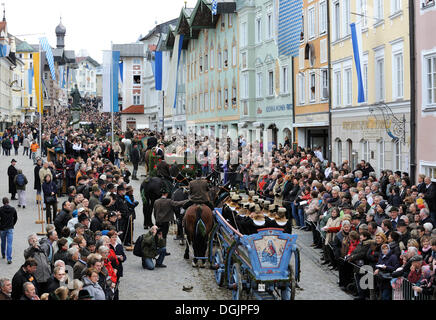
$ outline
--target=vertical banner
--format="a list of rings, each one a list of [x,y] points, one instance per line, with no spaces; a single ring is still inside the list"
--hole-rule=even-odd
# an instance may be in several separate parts
[[[33,72],[33,68],[27,70],[27,87],[28,91],[27,91],[29,95],[32,95],[33,89],[33,79],[34,75]]]
[[[162,89],[162,70],[163,66],[162,55],[162,51],[156,51],[155,54],[155,90],[157,91],[161,91]]]
[[[39,39],[41,47],[46,53],[46,59],[49,66],[53,82],[54,81],[56,81],[56,76],[54,63],[54,59],[53,55],[52,50],[48,42],[47,38],[44,37]]]
[[[120,51],[104,51],[103,56],[103,112],[119,112],[118,99],[118,89],[119,67]]]
[[[173,103],[173,108],[176,108],[177,96],[178,74],[179,65],[184,36],[180,34],[176,35],[175,44],[173,48],[172,58],[169,69],[173,71],[169,74],[168,87],[167,93],[168,95],[168,101]]]
[[[365,97],[363,81],[363,70],[362,59],[363,55],[362,40],[362,35],[361,22],[351,23],[350,26],[351,32],[354,57],[356,69],[358,88],[358,103],[362,103],[365,102]]]
[[[111,68],[112,52],[110,51],[104,51],[103,54],[103,88],[102,86],[103,94],[103,112],[111,112]]]
[[[123,68],[124,64],[125,63],[121,62],[119,64],[119,70],[120,82],[123,83]]]
[[[119,99],[118,95],[119,89],[119,69],[120,51],[112,51],[112,84],[111,88],[112,92],[112,108],[113,112],[119,112]]]
[[[279,7],[278,38],[278,43],[279,55],[283,55],[290,56],[294,57],[298,55],[302,26],[303,4],[303,0],[279,0]]]
[[[40,52],[33,54],[34,75],[35,86],[36,98],[37,109],[38,113],[42,114],[43,110],[42,97],[41,71],[40,64]]]

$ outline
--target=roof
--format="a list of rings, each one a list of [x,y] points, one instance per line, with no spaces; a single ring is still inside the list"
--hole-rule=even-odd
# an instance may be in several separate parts
[[[123,57],[143,57],[145,56],[144,51],[144,44],[142,43],[131,43],[129,44],[113,44],[112,46],[112,50],[116,51],[120,51],[120,56]]]
[[[96,61],[90,57],[88,56],[86,57],[76,57],[76,63],[79,63],[83,61],[87,61],[93,65],[95,67],[97,67],[101,65]]]
[[[0,31],[4,31],[6,27],[6,22],[4,21],[0,21]]]
[[[16,52],[36,52],[34,48],[27,43],[26,41],[22,41],[16,45]]]
[[[129,107],[121,112],[121,114],[144,114],[144,105],[133,105]]]
[[[179,19],[173,19],[171,20],[155,26],[146,36],[140,39],[140,41],[148,40],[151,36],[162,33],[167,33],[168,31],[168,26],[171,25],[176,25],[178,20]]]

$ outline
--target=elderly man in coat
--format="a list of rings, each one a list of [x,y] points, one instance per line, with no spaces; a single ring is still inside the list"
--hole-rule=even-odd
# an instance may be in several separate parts
[[[14,180],[18,173],[17,168],[16,170],[15,166],[17,162],[15,159],[12,159],[11,164],[8,169],[9,185],[9,192],[11,195],[11,200],[17,200],[16,196],[17,192],[16,184],[15,184]]]

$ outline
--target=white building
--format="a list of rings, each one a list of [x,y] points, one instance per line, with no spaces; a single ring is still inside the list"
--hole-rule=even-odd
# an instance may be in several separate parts
[[[120,59],[123,66],[122,81],[120,84],[120,96],[122,100],[120,107],[120,111],[125,110],[131,106],[143,105],[143,89],[142,82],[144,66],[144,43],[133,43],[129,44],[114,44],[111,49],[115,51],[120,51]]]
[[[99,63],[87,55],[86,57],[77,57],[76,61],[78,68],[76,71],[76,83],[78,87],[80,93],[82,97],[97,97],[97,74]]]

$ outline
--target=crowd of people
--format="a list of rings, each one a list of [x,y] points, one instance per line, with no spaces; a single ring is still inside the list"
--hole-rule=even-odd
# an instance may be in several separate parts
[[[436,237],[436,187],[429,176],[419,175],[417,185],[412,182],[406,172],[383,170],[379,176],[368,162],[362,160],[353,169],[347,160],[340,164],[324,160],[321,149],[292,148],[289,139],[282,145],[272,145],[272,166],[266,169],[257,157],[262,157],[262,140],[251,146],[240,136],[235,149],[227,148],[222,160],[218,155],[214,162],[208,158],[208,149],[201,145],[209,138],[195,138],[194,150],[185,145],[179,152],[187,153],[197,151],[207,161],[197,161],[198,175],[205,176],[212,172],[219,172],[219,184],[229,183],[237,190],[246,190],[255,203],[243,203],[242,207],[262,220],[291,232],[293,228],[313,233],[313,248],[319,249],[321,262],[339,273],[339,287],[361,299],[392,299],[392,291],[404,281],[409,281],[415,293],[430,296],[435,295]],[[152,137],[150,141],[163,153],[165,136],[148,130],[122,133],[117,119],[115,144],[110,144],[109,115],[100,113],[92,103],[87,103],[81,119],[94,125],[74,130],[67,124],[71,116],[68,110],[62,110],[54,117],[45,117],[42,122],[42,145],[38,146],[39,132],[37,123],[25,123],[7,128],[2,137],[3,155],[10,156],[13,147],[17,156],[20,145],[34,164],[34,177],[26,177],[13,158],[8,170],[10,199],[4,197],[0,215],[2,254],[12,264],[10,232],[16,222],[16,210],[8,203],[18,195],[18,208],[26,206],[26,187],[31,180],[40,205],[45,211],[47,237],[40,240],[34,233],[28,236],[29,247],[24,252],[25,261],[12,280],[0,279],[0,298],[31,300],[46,299],[94,299],[98,300],[119,299],[118,287],[123,274],[123,264],[126,260],[125,246],[133,246],[132,234],[138,201],[134,198],[131,180],[137,180],[138,164],[145,160],[144,137]],[[148,226],[150,231],[141,238],[142,262],[145,269],[164,267],[166,233],[160,227]],[[361,285],[362,269],[369,266],[376,282],[372,290]],[[259,151],[247,162],[232,162],[230,158],[244,159],[247,146],[252,151]],[[235,205],[240,199],[233,193],[226,203]],[[67,277],[68,266],[74,271],[74,278]],[[126,167],[127,160],[133,164],[133,173]],[[164,193],[162,201],[166,203],[169,193]],[[249,234],[254,229],[246,224],[246,230]],[[38,157],[40,147],[43,157]]]

